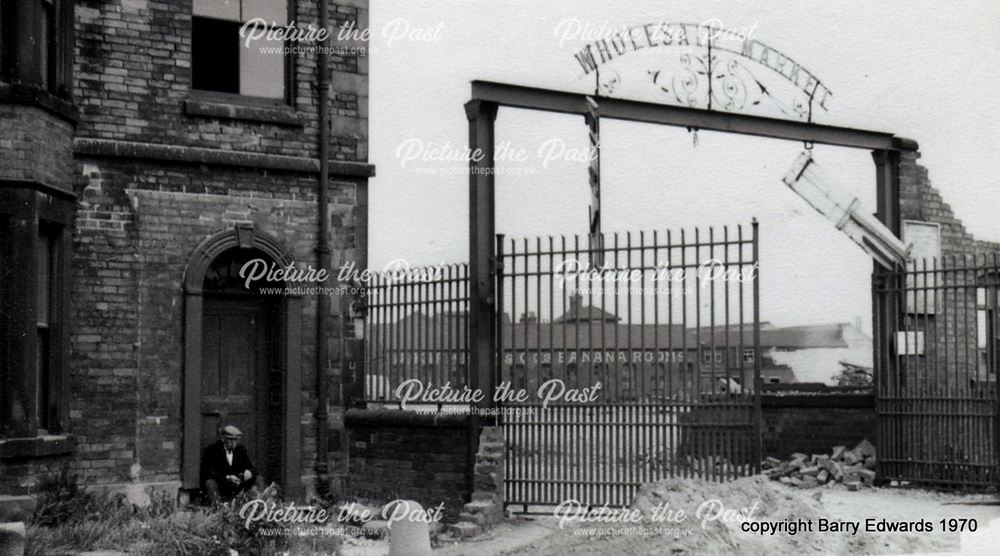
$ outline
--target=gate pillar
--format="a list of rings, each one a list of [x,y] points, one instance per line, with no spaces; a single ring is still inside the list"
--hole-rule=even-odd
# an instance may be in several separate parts
[[[900,213],[899,152],[890,150],[874,150],[872,154],[876,168],[877,218],[898,238],[901,232]]]
[[[884,296],[884,299],[874,298],[873,314],[873,358],[876,386],[883,385],[897,373],[896,362],[890,351],[894,335],[899,328],[900,308],[893,296]],[[873,150],[872,156],[876,166],[876,216],[897,238],[901,233],[900,209],[899,152],[890,150]],[[874,267],[873,288],[888,287],[888,282],[896,279],[895,269],[886,268],[875,262]]]
[[[497,104],[473,99],[464,105],[469,124],[470,173],[469,182],[469,232],[470,264],[469,351],[470,388],[482,391],[485,395],[479,407],[493,407],[493,387],[496,383],[496,310],[495,194],[494,125],[498,108]]]

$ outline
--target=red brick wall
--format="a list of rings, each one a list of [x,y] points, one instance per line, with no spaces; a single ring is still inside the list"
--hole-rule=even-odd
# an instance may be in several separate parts
[[[920,152],[902,152],[900,163],[900,207],[902,219],[907,219],[941,223],[942,247],[942,254],[947,256],[989,253],[1000,251],[1000,244],[996,241],[976,240],[966,230],[961,220],[957,218],[949,204],[945,202],[939,191],[932,186],[927,168],[918,163]]]
[[[763,392],[761,396],[762,416],[762,442],[763,456],[785,458],[792,453],[829,453],[832,446],[843,445],[852,447],[862,440],[876,441],[876,417],[874,397],[870,394],[795,392],[784,390],[778,393]],[[681,415],[678,422],[682,425],[681,440],[678,451],[681,456],[691,456],[697,459],[718,455],[737,465],[752,463],[753,447],[753,436],[746,433],[752,431],[753,415],[752,408],[721,407],[708,405],[695,405],[690,412]],[[697,427],[698,423],[722,423],[722,427]]]
[[[830,394],[826,395],[774,395],[762,394],[763,430],[763,455],[783,459],[796,452],[811,454],[828,454],[834,446],[843,445],[850,449],[866,439],[875,444],[877,420],[873,395]]]
[[[71,192],[74,168],[72,154],[73,127],[69,121],[38,107],[0,102],[0,183],[0,187],[14,189],[33,188],[40,183],[44,192],[47,187]],[[36,493],[40,484],[56,477],[69,460],[68,449],[49,454],[37,454],[33,450],[11,449],[6,437],[8,422],[0,433],[0,495]],[[17,395],[20,390],[11,383],[6,383],[8,372],[13,372],[15,365],[8,369],[7,351],[14,335],[23,333],[9,329],[0,331],[0,380],[0,388],[9,388],[10,396],[0,395],[0,403],[8,405],[0,410],[6,415],[15,407],[22,411],[27,400]],[[28,230],[29,234],[38,234],[36,216],[24,217],[23,206],[1,206],[0,217],[10,210],[23,215],[13,218],[21,221],[11,226],[11,221],[4,219],[4,225]],[[34,280],[34,276],[23,263],[13,265],[23,272],[22,276],[13,277],[9,274],[0,282],[7,281],[7,286],[18,292],[24,288],[23,280]],[[57,200],[48,192],[30,193],[37,198],[39,206],[61,206],[67,201]],[[16,310],[17,320],[4,315],[0,327],[10,327],[12,321],[33,318],[23,313],[25,306],[19,303]],[[0,311],[12,310],[8,304],[14,298],[3,298],[9,293],[0,291]],[[1,241],[10,241],[9,228]],[[4,196],[0,203],[7,203],[10,197]],[[24,201],[19,200],[10,203],[16,205]],[[0,251],[9,252],[8,245]]]
[[[183,359],[182,278],[187,260],[201,240],[244,221],[273,236],[294,260],[315,265],[317,174],[310,173],[78,154],[75,163],[78,204],[73,282],[70,432],[78,436],[78,455],[73,466],[89,483],[174,482],[180,479],[182,367]],[[315,53],[296,56],[293,106],[283,110],[299,121],[292,124],[197,115],[185,111],[185,101],[191,100],[191,1],[87,0],[76,3],[75,100],[80,111],[77,139],[149,143],[313,159],[319,154]],[[331,160],[360,161],[367,160],[367,58],[333,55]],[[352,259],[365,268],[366,179],[345,177],[331,180],[329,216],[333,266]],[[316,456],[315,398],[316,300],[304,298],[301,340],[303,475],[311,475]],[[348,321],[344,316],[349,299],[331,301],[331,403],[337,405]],[[334,27],[350,20],[367,27],[367,0],[344,0],[330,4]],[[297,1],[298,25],[316,24],[316,0]],[[329,421],[332,429],[343,427],[340,412],[335,407]],[[335,464],[333,476],[346,474],[345,465]],[[326,457],[338,463],[345,455],[334,451]]]
[[[938,286],[949,286],[948,290],[939,290],[936,297],[929,293],[926,302],[933,306],[937,305],[937,314],[909,314],[905,323],[909,330],[923,332],[926,336],[926,356],[931,360],[929,365],[924,356],[911,358],[911,374],[918,380],[933,382],[946,381],[950,388],[968,383],[968,378],[976,376],[977,358],[980,371],[985,372],[985,360],[975,343],[978,325],[975,288],[976,280],[976,272],[957,271],[939,274]],[[938,268],[955,268],[955,265],[973,267],[982,262],[982,255],[993,254],[1000,258],[1000,243],[974,239],[938,191],[932,186],[927,169],[918,163],[919,151],[901,154],[900,175],[900,205],[902,218],[937,223],[941,225],[941,253],[943,260],[936,263]],[[934,372],[934,367],[951,372],[949,379],[944,372]],[[924,296],[917,299],[923,304]],[[927,261],[929,269],[934,263]],[[977,257],[977,262],[972,261],[972,256]],[[917,264],[924,268],[921,260]]]
[[[76,266],[73,350],[73,398],[70,411],[72,433],[80,435],[77,468],[88,481],[117,482],[128,480],[137,463],[142,482],[178,481],[180,468],[183,337],[183,277],[186,264],[195,247],[207,236],[245,222],[276,238],[293,260],[314,264],[317,222],[312,175],[213,168],[166,167],[155,163],[120,163],[81,159],[93,178],[82,193],[76,236]],[[357,235],[354,228],[365,208],[357,203],[357,182],[335,180],[331,184],[331,242],[334,262],[364,258],[356,243]],[[315,297],[304,298],[302,347],[303,423],[310,424],[315,405],[313,364],[315,349]],[[350,300],[337,298],[330,303],[334,320],[330,367],[333,385],[340,384],[342,327],[336,325]],[[308,475],[315,462],[315,426],[304,426],[303,474]]]
[[[73,173],[72,148],[72,124],[39,108],[0,103],[0,180],[32,181],[67,190],[71,189],[71,177]]]
[[[191,1],[119,0],[77,2],[76,13],[77,54],[75,66],[75,96],[82,116],[77,136],[191,146],[232,149],[237,151],[316,157],[318,126],[315,86],[316,54],[300,53],[295,58],[295,85],[290,95],[302,125],[265,124],[184,114],[184,101],[191,98]],[[331,157],[340,160],[367,160],[367,59],[361,55],[332,55],[331,60],[333,70],[331,113],[335,115],[331,143]],[[367,1],[345,1],[329,4],[333,27],[355,20],[359,29],[368,26]],[[316,23],[316,0],[299,0],[294,19],[302,26]],[[344,121],[356,123],[347,127]]]
[[[68,453],[54,456],[23,458],[0,458],[0,496],[36,495],[46,484],[57,480],[62,472],[70,463],[72,458]],[[0,510],[5,509],[0,501]]]
[[[475,450],[478,441],[469,438],[468,415],[455,415],[445,416],[394,410],[365,410],[353,409],[347,413],[347,427],[349,432],[350,468],[348,492],[352,495],[385,503],[399,498],[414,500],[426,508],[432,508],[443,502],[449,520],[456,517],[471,495],[473,464],[469,450]]]
[[[886,402],[883,430],[893,437],[885,440],[886,460],[897,460],[888,473],[915,477],[931,472],[931,468],[908,463],[912,461],[953,461],[957,464],[995,461],[989,427],[980,426],[984,418],[968,417],[968,423],[957,425],[954,419],[913,417],[921,413],[942,413],[940,398],[961,399],[950,406],[953,410],[966,415],[989,413],[991,389],[995,387],[997,369],[990,369],[984,352],[978,345],[977,289],[982,283],[982,270],[974,269],[984,262],[982,256],[989,254],[988,265],[1000,260],[1000,242],[974,239],[932,184],[927,170],[918,163],[919,153],[904,153],[901,158],[900,201],[902,218],[940,223],[943,262],[937,261],[937,268],[961,269],[936,274],[934,285],[940,288],[918,299],[937,309],[934,313],[907,314],[903,322],[905,329],[924,336],[924,351],[921,355],[898,358],[898,377],[890,375],[883,387],[889,396],[904,400]],[[925,398],[915,402],[906,398]]]

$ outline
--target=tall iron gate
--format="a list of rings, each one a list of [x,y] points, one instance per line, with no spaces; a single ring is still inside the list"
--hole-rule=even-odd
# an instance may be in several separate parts
[[[675,476],[724,480],[759,472],[760,444],[758,282],[757,225],[681,232],[657,232],[606,236],[594,247],[581,237],[509,240],[498,237],[498,255],[497,322],[501,389],[526,392],[527,399],[506,402],[503,423],[507,443],[506,502],[522,511],[572,500],[591,506],[629,504],[641,483]],[[590,267],[593,260],[604,261],[600,268]]]
[[[1000,302],[998,298],[1000,266],[997,255],[920,261],[901,272],[874,275],[874,311],[896,316],[885,320],[888,330],[875,330],[875,374],[879,420],[878,456],[881,476],[888,479],[946,486],[991,486],[1000,482],[998,463],[1000,400],[997,383],[1000,348]]]
[[[367,403],[395,404],[399,401],[393,394],[406,380],[419,379],[424,385],[437,387],[448,383],[455,388],[469,384],[468,369],[468,311],[469,297],[468,264],[450,264],[379,273],[371,277],[366,291],[365,350],[364,362],[365,378],[363,401]]]

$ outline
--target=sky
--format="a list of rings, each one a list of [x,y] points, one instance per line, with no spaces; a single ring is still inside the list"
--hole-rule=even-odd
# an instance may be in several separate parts
[[[594,91],[594,78],[585,77],[573,54],[598,33],[651,22],[707,22],[742,32],[788,55],[817,76],[833,93],[826,112],[815,115],[818,123],[886,131],[917,140],[932,182],[973,235],[1000,241],[1000,189],[995,169],[1000,167],[996,125],[1000,119],[1000,3],[964,2],[944,11],[940,2],[918,1],[896,2],[568,2],[399,1],[371,0],[371,27],[369,157],[378,174],[370,181],[369,263],[374,269],[400,257],[413,266],[467,261],[468,178],[460,151],[467,146],[468,126],[462,106],[470,97],[470,82],[477,79],[585,93]],[[870,331],[870,258],[780,181],[804,146],[791,142],[704,131],[602,120],[602,225],[605,232],[674,229],[760,222],[762,319],[781,325],[860,321]],[[511,156],[497,165],[497,230],[514,238],[585,233],[590,195],[587,179],[587,130],[582,118],[503,108],[498,115],[496,140]],[[816,146],[812,156],[842,188],[857,196],[869,213],[874,211],[874,168],[869,151]],[[620,70],[623,87],[613,96],[644,95],[646,59],[623,60]]]

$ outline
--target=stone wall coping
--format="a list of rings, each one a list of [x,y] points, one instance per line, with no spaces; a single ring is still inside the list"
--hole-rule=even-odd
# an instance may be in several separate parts
[[[464,414],[434,413],[426,413],[404,410],[380,409],[362,409],[355,408],[347,410],[344,416],[344,425],[357,427],[364,426],[386,426],[419,427],[464,428],[469,425],[470,415]]]
[[[35,437],[0,439],[0,459],[19,459],[63,455],[74,453],[76,446],[76,438],[72,435],[43,435]]]

